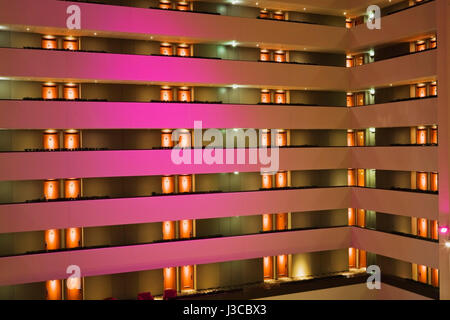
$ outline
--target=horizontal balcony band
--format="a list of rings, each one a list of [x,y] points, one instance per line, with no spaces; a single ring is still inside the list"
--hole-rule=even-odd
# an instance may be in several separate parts
[[[271,63],[262,63],[254,61],[240,61],[158,56],[77,52],[51,51],[5,48],[0,48],[0,59],[4,61],[14,61],[14,63],[0,64],[0,73],[4,77],[10,77],[16,79],[30,79],[40,81],[64,81],[68,80],[80,82],[91,82],[98,80],[114,83],[145,84],[211,85],[220,86],[230,86],[236,84],[244,86],[277,88],[282,89],[303,89],[338,90],[345,91],[348,87],[347,74],[350,70],[340,67],[308,65],[298,65]]]
[[[360,188],[356,187],[352,188],[351,201],[352,207],[357,208],[363,208],[367,210],[372,210],[377,212],[388,213],[412,217],[417,217],[435,220],[439,220],[438,211],[438,195],[434,194],[420,193],[403,191],[387,190],[371,188]]]
[[[160,222],[168,220],[205,219],[239,216],[258,215],[264,213],[307,211],[342,209],[349,206],[351,196],[348,187],[340,188],[323,188],[257,191],[222,193],[213,193],[182,195],[172,195],[145,197],[75,201],[10,204],[0,204],[0,233],[18,232],[44,230],[55,228],[61,229],[69,227],[87,227],[132,224]]]
[[[381,170],[408,171],[425,171],[427,172],[438,171],[438,148],[435,146],[403,146],[399,147],[391,146],[379,146],[375,147],[350,147],[351,156],[350,167],[353,168],[367,168]]]
[[[356,50],[385,43],[404,41],[417,36],[429,34],[436,30],[435,13],[435,3],[431,2],[381,18],[382,30],[369,30],[364,23],[349,30],[344,28],[304,23],[290,23],[260,19],[204,14],[188,13],[169,10],[158,10],[87,3],[76,3],[83,13],[82,17],[81,30],[71,30],[70,35],[81,36],[91,36],[95,30],[98,35],[119,38],[130,37],[136,39],[148,40],[150,34],[165,41],[177,41],[181,38],[189,42],[229,42],[233,40],[248,46],[260,43],[272,47],[281,47],[291,50],[303,50],[306,45],[310,51],[321,50],[336,52],[343,52],[349,49]],[[68,17],[66,10],[71,3],[51,0],[42,0],[38,2],[31,0],[17,0],[12,3],[6,0],[0,0],[0,21],[15,30],[22,30],[24,26],[32,26],[34,32],[39,32],[44,34],[67,35],[66,17]],[[351,5],[345,5],[345,11],[351,15],[359,14],[362,7],[366,8],[370,3],[366,5],[352,3]],[[324,3],[319,5],[315,2],[307,7],[314,8],[329,9],[338,7],[335,3]],[[40,12],[35,16],[23,15],[23,7],[29,8],[30,12]],[[210,25],[218,26],[213,29],[203,27]],[[297,37],[298,34],[303,34],[301,38]]]
[[[7,129],[46,129],[50,128],[59,129],[67,128],[88,129],[129,129],[194,128],[194,121],[202,120],[202,128],[273,128],[296,129],[349,129],[348,108],[339,107],[295,106],[271,105],[213,104],[179,103],[100,102],[44,101],[14,100],[0,100],[0,128]]]
[[[348,40],[348,45],[351,50],[355,51],[389,43],[396,43],[410,40],[414,40],[418,37],[431,35],[435,33],[437,28],[436,19],[436,0],[428,3],[407,9],[391,15],[385,16],[381,18],[381,29],[369,29],[365,24],[361,24],[351,29],[350,36]]]
[[[83,277],[158,269],[166,267],[199,264],[204,264],[237,260],[250,259],[285,254],[343,249],[351,246],[351,236],[350,227],[340,227],[336,228],[330,228],[262,234],[194,240],[104,248],[26,255],[0,258],[0,286],[44,281],[52,279],[64,279],[68,276],[66,272],[68,265],[79,265]]]
[[[437,124],[438,118],[437,97],[432,98],[416,99],[395,102],[371,105],[350,108],[350,118],[351,128],[355,129],[375,127],[374,128],[404,127],[424,125],[430,125]]]
[[[74,3],[51,0],[42,0],[38,2],[31,0],[16,0],[12,2],[5,0],[0,0],[0,21],[12,27],[32,26],[34,32],[40,32],[44,34],[65,35],[81,36],[92,36],[95,31],[100,36],[120,38],[124,37],[145,40],[149,40],[150,35],[168,41],[187,41],[192,43],[207,42],[225,43],[235,41],[248,45],[255,45],[260,42],[267,46],[302,50],[306,46],[313,51],[317,49],[339,52],[345,51],[347,32],[346,28],[303,23],[290,23],[253,18],[245,18],[229,16],[180,12],[169,10],[158,10],[87,3],[76,3],[82,12],[81,19],[81,30],[67,30],[66,19],[69,15],[66,13],[67,7]],[[23,15],[23,7],[28,8],[29,12],[40,12],[36,15]]]
[[[421,264],[430,267],[439,269],[439,243],[431,241],[426,241],[419,239],[401,236],[389,233],[372,230],[353,227],[351,231],[352,235],[352,245],[356,248],[363,249],[369,252],[413,263]]]
[[[302,147],[258,149],[254,148],[238,149],[216,149],[217,156],[211,157],[211,150],[205,149],[114,150],[102,151],[59,151],[37,152],[0,152],[0,166],[3,170],[0,174],[0,181],[55,179],[107,177],[145,176],[160,175],[221,173],[240,172],[258,172],[262,170],[268,172],[306,170],[323,170],[357,168],[389,170],[437,171],[437,148],[433,146],[429,147],[417,146],[408,147],[403,147]],[[213,158],[221,159],[214,163],[210,164]],[[186,160],[182,164],[180,159],[182,156]],[[242,159],[241,164],[237,163],[238,159]],[[233,158],[233,162],[227,160]]]
[[[115,102],[63,101],[0,100],[0,129],[69,129],[73,128],[82,129],[128,129],[193,128],[194,122],[201,119],[203,128],[273,128],[296,129],[357,129],[373,127],[401,127],[437,124],[437,97],[422,99],[417,99],[349,108],[342,107],[263,105],[175,103]]]
[[[359,66],[352,68],[349,74],[349,85],[352,90],[368,89],[368,88],[381,86],[382,87],[390,85],[396,86],[406,84],[413,82],[430,81],[435,80],[437,73],[437,50],[428,50],[426,51],[384,60]]]
[[[147,244],[54,252],[6,257],[0,258],[0,266],[3,271],[0,275],[0,286],[24,283],[40,282],[52,279],[67,279],[67,267],[74,264],[80,267],[82,277],[86,277],[158,269],[166,267],[212,263],[257,258],[276,255],[315,252],[343,249],[354,247],[373,253],[413,263],[423,264],[430,267],[438,268],[438,243],[372,230],[346,226],[342,227],[287,231],[261,234],[214,238]]]
[[[328,66],[263,63],[252,61],[218,60],[209,59],[120,54],[33,50],[9,48],[0,48],[0,60],[16,62],[0,65],[0,74],[5,77],[18,80],[23,79],[39,81],[63,81],[92,82],[98,79],[109,83],[150,84],[202,85],[227,86],[236,85],[265,88],[324,90],[346,91],[367,89],[372,87],[407,84],[413,82],[434,80],[437,74],[436,63],[436,49],[379,61],[352,68]]]
[[[351,208],[361,208],[386,213],[414,217],[420,217],[434,220],[438,220],[438,195],[428,194],[401,191],[348,187],[337,187],[333,188],[320,188],[219,193],[212,193],[128,198],[30,203],[0,204],[0,233],[25,232],[52,229],[62,229],[70,227],[89,227],[149,223],[190,219],[208,219],[238,216],[258,215],[265,213],[288,212],[304,212]]]

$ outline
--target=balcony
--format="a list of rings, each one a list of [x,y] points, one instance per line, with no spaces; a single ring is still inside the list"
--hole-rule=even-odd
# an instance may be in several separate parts
[[[79,52],[52,51],[6,48],[0,48],[0,59],[6,61],[14,61],[14,63],[0,65],[0,74],[5,77],[18,78],[28,78],[39,81],[60,81],[93,82],[98,79],[111,83],[122,82],[133,84],[158,84],[201,85],[230,86],[236,84],[244,86],[249,86],[290,89],[301,89],[308,88],[312,89],[344,91],[349,87],[346,78],[348,69],[340,67],[268,63],[261,63],[257,62],[176,57]]]

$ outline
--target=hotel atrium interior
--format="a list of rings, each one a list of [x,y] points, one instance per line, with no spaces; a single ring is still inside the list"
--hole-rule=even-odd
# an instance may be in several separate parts
[[[71,0],[0,0],[0,300],[450,300],[450,124],[450,0]],[[212,141],[221,143],[212,151]]]

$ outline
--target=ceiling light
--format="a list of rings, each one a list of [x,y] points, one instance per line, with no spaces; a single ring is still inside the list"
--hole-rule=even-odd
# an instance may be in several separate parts
[[[450,248],[450,241],[446,241],[445,244],[446,247],[449,248]]]
[[[232,46],[235,47],[237,46],[237,43],[234,39],[231,43]]]
[[[448,227],[441,227],[440,229],[440,233],[445,234],[448,232]]]
[[[238,87],[238,85],[237,84],[233,84],[232,87],[233,89],[237,89]]]
[[[240,173],[236,171],[235,170],[234,174],[237,175]]]
[[[375,94],[375,89],[373,88],[370,89],[370,94],[373,95]]]

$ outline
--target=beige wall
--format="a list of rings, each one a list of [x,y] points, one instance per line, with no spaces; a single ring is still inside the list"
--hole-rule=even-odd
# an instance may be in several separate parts
[[[307,212],[293,212],[291,215],[291,229],[302,228],[306,228],[329,227],[347,225],[347,209],[341,209],[337,210],[330,210]]]
[[[321,252],[305,253],[296,254],[292,255],[292,277],[297,277],[329,274],[348,270],[348,249],[343,249],[341,250],[325,251]]]
[[[290,145],[295,146],[307,145],[318,146],[347,146],[346,130],[290,130]]]
[[[263,278],[263,265],[261,257],[260,259],[243,260],[211,264],[197,265],[197,289],[204,289],[226,287],[236,286],[258,282],[262,282]]]

